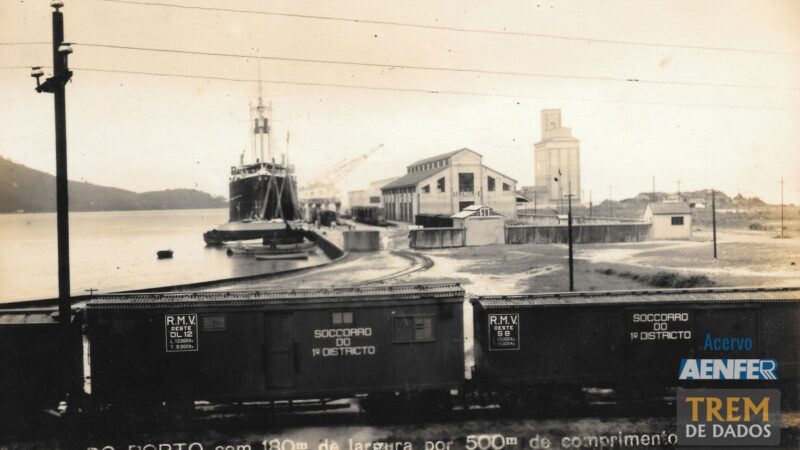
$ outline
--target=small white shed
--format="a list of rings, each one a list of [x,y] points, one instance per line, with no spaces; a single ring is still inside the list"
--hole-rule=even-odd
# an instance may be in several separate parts
[[[687,203],[683,202],[667,202],[663,203],[649,203],[644,213],[644,220],[652,224],[650,235],[652,239],[690,239],[692,235],[692,216],[691,209]]]
[[[505,243],[505,218],[491,208],[484,205],[470,205],[460,212],[452,216],[453,222],[453,227],[466,229],[465,246],[474,246],[496,244],[501,244]]]

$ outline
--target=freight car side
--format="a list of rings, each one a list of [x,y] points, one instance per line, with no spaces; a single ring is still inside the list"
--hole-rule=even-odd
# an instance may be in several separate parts
[[[63,390],[63,369],[61,365],[62,346],[64,341],[56,308],[0,309],[0,416],[18,416],[44,409],[55,409],[65,397]],[[67,343],[73,347],[72,353],[75,357],[71,368],[72,374],[71,380],[77,384],[82,382],[82,361],[80,321],[73,317],[71,322],[74,324],[72,337]]]
[[[115,404],[207,401],[211,402],[342,398],[369,395],[383,398],[431,395],[461,388],[464,368],[462,311],[465,292],[456,283],[365,288],[348,288],[200,293],[115,295],[96,298],[87,304],[87,312],[94,400],[100,404]]]
[[[580,395],[581,387],[612,387],[622,396],[633,396],[656,392],[666,387],[689,386],[742,385],[752,387],[781,387],[789,396],[796,396],[800,375],[800,288],[780,289],[714,289],[673,291],[599,292],[480,297],[473,300],[475,336],[475,379],[485,390],[518,391],[508,398],[514,399],[554,395]],[[688,376],[680,370],[685,367],[747,363],[709,362],[713,360],[775,361],[778,366],[776,380],[770,378],[768,369],[758,380],[739,380],[741,369],[730,368],[719,376],[737,376],[736,380],[715,381],[713,375]]]

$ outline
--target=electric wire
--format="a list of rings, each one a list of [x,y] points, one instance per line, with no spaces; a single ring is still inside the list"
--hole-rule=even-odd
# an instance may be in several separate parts
[[[81,42],[72,42],[76,45],[89,47],[136,51],[181,54],[201,56],[236,58],[309,63],[342,65],[363,67],[452,72],[508,76],[514,76],[555,79],[573,79],[585,81],[605,81],[629,83],[688,86],[757,89],[800,90],[800,87],[792,87],[769,85],[739,84],[727,83],[712,83],[685,81],[652,80],[633,77],[625,78],[600,76],[570,75],[484,69],[400,64],[380,63],[341,60],[270,56],[266,56],[255,54],[241,54],[221,52],[212,52],[135,46]]]
[[[147,71],[110,69],[91,67],[71,67],[71,71],[80,71],[168,77],[231,82],[259,83],[316,87],[327,87],[364,90],[447,95],[454,95],[519,99],[551,100],[604,103],[649,105],[662,106],[712,108],[752,110],[764,110],[797,111],[797,108],[783,107],[716,104],[683,103],[673,102],[658,102],[593,98],[562,97],[554,96],[539,96],[496,92],[494,93],[460,90],[445,90],[418,88],[406,88],[321,82],[309,82],[274,79],[258,79],[229,77],[206,75],[170,73]]]
[[[554,34],[472,28],[382,20],[328,16],[255,10],[189,5],[149,1],[111,0],[100,0],[105,2],[132,5],[164,7],[182,9],[208,11],[272,16],[331,21],[425,29],[455,32],[472,33],[551,39],[617,45],[711,51],[800,56],[800,52],[741,48],[733,47],[662,43],[641,41],[600,38]]]

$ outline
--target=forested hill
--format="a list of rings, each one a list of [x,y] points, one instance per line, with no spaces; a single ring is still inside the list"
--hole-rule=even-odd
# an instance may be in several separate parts
[[[226,200],[220,197],[215,197],[207,193],[190,189],[177,189],[139,193],[117,188],[96,185],[85,182],[69,181],[68,187],[70,211],[109,211],[173,209],[219,208],[228,206]],[[53,212],[56,208],[55,176],[44,172],[32,169],[4,158],[0,156],[0,213],[23,211],[28,212]]]

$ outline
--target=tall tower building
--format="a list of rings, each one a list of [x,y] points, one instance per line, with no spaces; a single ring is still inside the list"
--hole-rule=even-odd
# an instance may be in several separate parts
[[[535,144],[535,182],[538,191],[546,193],[546,201],[552,204],[560,204],[563,196],[571,192],[574,196],[572,201],[580,203],[581,197],[580,166],[580,141],[571,135],[571,128],[561,127],[561,109],[549,109],[541,111],[541,123],[542,137],[540,141]]]

